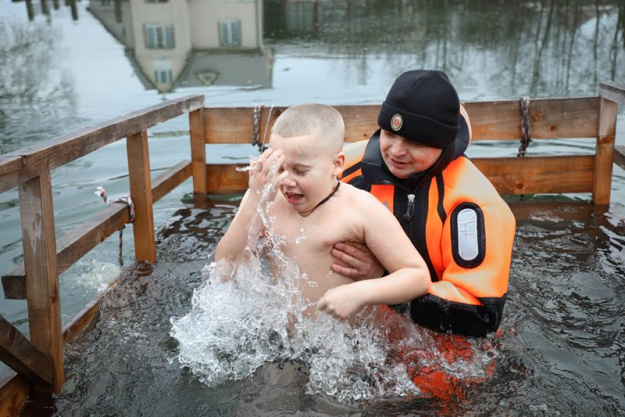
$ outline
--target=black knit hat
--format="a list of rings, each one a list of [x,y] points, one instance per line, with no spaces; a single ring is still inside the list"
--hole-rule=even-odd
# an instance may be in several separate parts
[[[460,128],[460,105],[457,93],[445,73],[437,70],[413,70],[401,74],[395,81],[382,105],[378,118],[380,128],[393,132],[410,140],[429,146],[443,149],[458,136]]]

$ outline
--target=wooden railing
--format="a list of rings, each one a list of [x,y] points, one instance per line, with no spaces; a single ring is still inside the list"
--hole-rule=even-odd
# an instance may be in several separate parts
[[[195,183],[201,186],[206,176],[203,146],[203,95],[195,95],[167,102],[15,152],[0,156],[0,193],[18,186],[24,257],[24,263],[2,277],[6,298],[27,299],[30,341],[5,319],[0,316],[0,359],[19,375],[1,386],[0,400],[12,395],[13,399],[0,402],[0,406],[14,403],[15,396],[23,392],[23,388],[32,386],[59,392],[64,382],[63,357],[63,342],[81,331],[97,313],[97,303],[90,303],[63,328],[61,322],[58,275],[130,220],[128,205],[113,204],[56,241],[50,171],[120,139],[127,138],[130,194],[134,203],[135,217],[133,224],[136,260],[156,262],[156,252],[152,204],[195,173],[198,179]],[[183,161],[156,178],[151,180],[147,129],[167,120],[188,113],[193,155],[191,161]],[[7,411],[0,407],[3,416]]]
[[[285,107],[263,107],[259,118],[254,118],[254,108],[203,108],[203,96],[191,96],[171,101],[57,138],[23,150],[0,156],[0,193],[18,186],[25,263],[2,276],[5,298],[27,299],[30,341],[4,319],[0,319],[0,359],[18,373],[0,382],[0,412],[14,408],[26,398],[31,387],[43,387],[58,392],[63,384],[63,343],[73,338],[97,316],[98,301],[94,300],[61,327],[58,275],[130,220],[127,205],[113,204],[57,240],[55,234],[50,171],[122,138],[127,138],[130,191],[135,205],[134,235],[136,260],[156,261],[153,213],[153,204],[192,175],[194,194],[241,192],[247,188],[247,173],[235,170],[240,164],[206,165],[206,144],[250,144],[254,130],[262,133],[260,139],[267,140],[265,134]],[[516,156],[472,159],[502,194],[591,193],[595,206],[609,205],[613,161],[625,168],[625,153],[621,147],[614,147],[618,104],[625,104],[625,87],[612,83],[601,83],[599,97],[532,100],[528,114],[532,140],[596,138],[596,151],[589,155]],[[147,128],[185,113],[189,114],[191,160],[182,161],[155,179],[151,180]],[[521,139],[521,107],[519,101],[464,102],[471,121],[474,141]],[[379,105],[336,106],[345,119],[347,143],[365,140],[376,130]]]
[[[625,103],[625,87],[612,83],[601,83],[599,97],[531,100],[529,118],[532,140],[596,138],[596,152],[591,155],[530,156],[519,158],[515,156],[472,159],[502,194],[592,193],[593,204],[600,206],[609,204],[613,161],[624,167],[625,150],[618,146],[615,153],[615,134],[618,106]],[[522,115],[519,100],[509,101],[472,102],[463,103],[470,117],[474,141],[511,140],[520,140]],[[206,110],[204,127],[206,143],[249,143],[253,129],[253,108],[215,108]],[[346,126],[346,142],[354,142],[367,139],[377,128],[377,117],[379,105],[335,106],[343,115]],[[207,168],[206,191],[215,193],[222,192],[243,191],[247,186],[247,173],[235,170],[236,165],[212,165]],[[263,107],[260,119],[260,132],[267,131],[285,107]]]

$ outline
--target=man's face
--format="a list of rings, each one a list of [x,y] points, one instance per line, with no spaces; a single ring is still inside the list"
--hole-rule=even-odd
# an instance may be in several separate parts
[[[438,159],[442,153],[442,149],[431,147],[413,142],[392,132],[385,130],[381,130],[380,137],[380,146],[382,157],[390,172],[396,177],[400,179],[405,179],[416,173],[424,171],[433,165]]]

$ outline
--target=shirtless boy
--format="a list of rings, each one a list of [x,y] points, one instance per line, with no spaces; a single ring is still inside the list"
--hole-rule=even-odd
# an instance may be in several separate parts
[[[338,181],[338,177],[343,170],[345,159],[342,149],[344,134],[344,122],[339,112],[334,108],[319,104],[303,104],[289,108],[279,116],[272,129],[269,149],[250,165],[249,187],[231,224],[216,248],[215,261],[224,260],[234,265],[248,253],[248,230],[259,214],[256,207],[261,203],[263,189],[271,182],[269,216],[275,216],[274,232],[282,237],[282,252],[297,263],[301,277],[317,283],[312,286],[301,283],[300,289],[307,302],[317,302],[317,307],[342,320],[350,319],[366,305],[403,303],[425,294],[431,283],[426,264],[412,244],[391,212],[369,193]],[[330,270],[335,259],[330,255],[334,244],[344,241],[359,242],[366,245],[380,261],[389,274],[381,278],[355,281]]]

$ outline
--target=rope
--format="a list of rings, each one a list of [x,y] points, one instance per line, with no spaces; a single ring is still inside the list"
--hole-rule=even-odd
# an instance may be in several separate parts
[[[112,203],[120,203],[127,204],[130,212],[129,217],[130,217],[128,223],[132,223],[135,218],[135,211],[134,204],[131,198],[130,194],[116,199]],[[123,264],[122,260],[123,238],[123,231],[126,226],[124,224],[119,230],[119,252],[118,259],[120,264]],[[95,194],[103,199],[104,203],[108,206],[111,204],[109,201],[106,191],[103,187],[97,187]]]
[[[522,117],[521,130],[522,136],[520,141],[520,145],[518,149],[517,157],[522,157],[526,155],[527,149],[532,141],[531,137],[529,120],[528,113],[529,115],[530,98],[526,96],[520,98],[520,102],[522,113]]]
[[[274,107],[272,104],[268,115],[264,133],[262,139],[262,143],[260,140],[260,124],[263,105],[259,103],[255,105],[253,113],[253,131],[252,146],[257,146],[260,154],[266,150],[265,142],[271,116]]]
[[[260,128],[260,119],[263,105],[260,103],[255,105],[253,112],[253,131],[252,146],[259,146]]]

